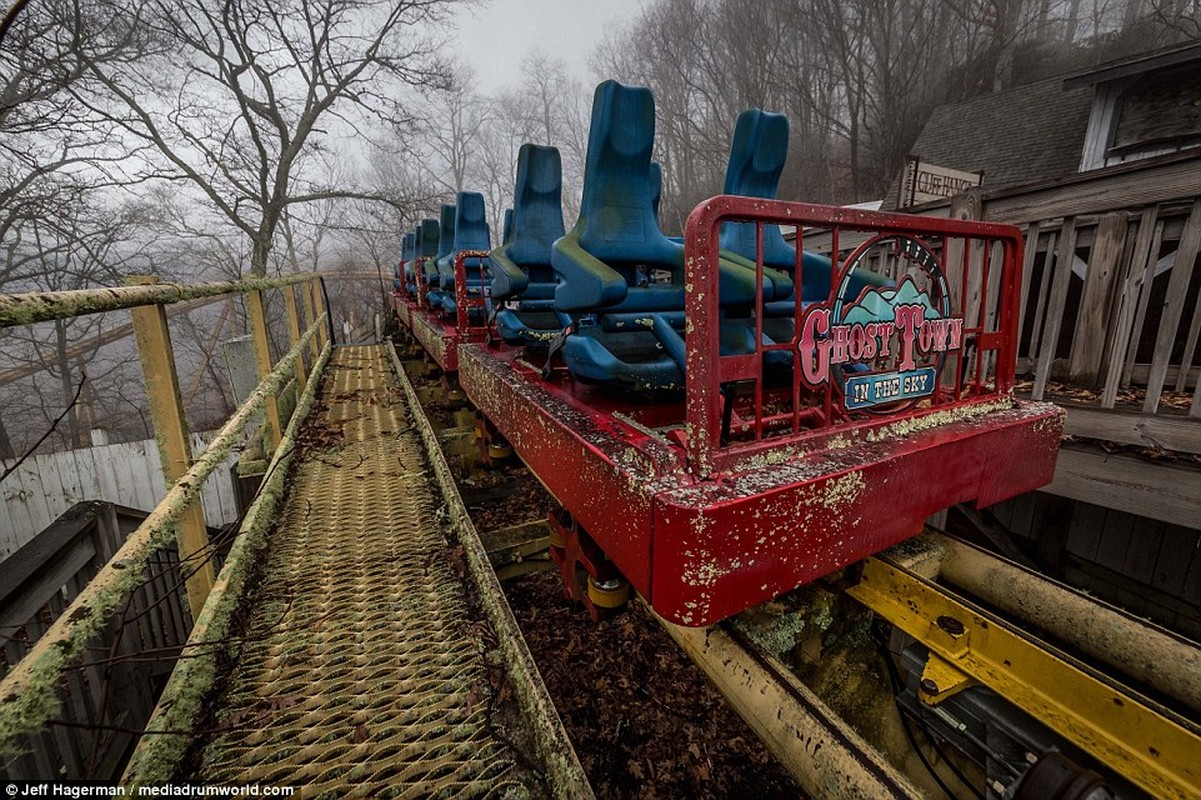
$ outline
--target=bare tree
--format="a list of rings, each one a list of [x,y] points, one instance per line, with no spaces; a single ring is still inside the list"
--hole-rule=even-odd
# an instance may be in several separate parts
[[[425,147],[417,156],[430,178],[448,194],[453,195],[467,188],[468,172],[474,160],[480,138],[491,121],[492,110],[490,102],[473,90],[474,75],[471,69],[462,63],[454,67],[446,85],[430,93],[423,122],[419,128]]]
[[[175,179],[196,187],[213,207],[250,241],[250,273],[265,275],[285,210],[290,206],[336,196],[379,196],[364,189],[332,185],[319,170],[319,156],[341,137],[364,134],[374,120],[394,124],[403,117],[400,88],[443,84],[443,69],[434,55],[434,43],[422,32],[444,17],[453,0],[283,0],[273,3],[233,0],[213,3],[202,0],[150,0],[141,11],[164,51],[130,64],[116,66],[92,59],[85,60],[89,81],[74,96],[95,115],[115,125],[128,136],[151,146]]]

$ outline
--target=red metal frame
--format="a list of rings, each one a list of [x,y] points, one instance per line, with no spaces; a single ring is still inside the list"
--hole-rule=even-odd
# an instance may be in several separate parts
[[[703,202],[690,214],[685,231],[685,314],[690,326],[686,342],[686,418],[688,463],[701,476],[738,470],[766,452],[801,444],[836,425],[845,433],[848,415],[834,405],[835,382],[827,383],[819,410],[802,404],[800,358],[797,347],[802,321],[801,288],[803,277],[801,261],[805,226],[819,226],[830,230],[834,268],[830,284],[830,302],[850,258],[841,258],[838,238],[846,232],[940,238],[944,262],[951,244],[962,248],[960,312],[975,311],[976,324],[963,327],[964,341],[971,337],[975,343],[973,383],[963,385],[957,358],[953,391],[938,390],[924,408],[902,412],[885,419],[863,417],[849,424],[869,428],[894,423],[898,417],[919,417],[968,400],[987,402],[1011,394],[1017,350],[1023,239],[1016,227],[992,223],[972,222],[722,195]],[[718,286],[719,234],[723,222],[755,222],[758,243],[756,259],[755,352],[744,355],[720,355]],[[763,344],[763,281],[762,239],[764,223],[786,226],[796,230],[797,258],[793,340],[769,345]],[[721,444],[723,398],[720,386],[737,381],[754,382],[752,442]],[[786,413],[764,414],[764,354],[773,351],[791,354],[793,381],[790,408]],[[992,245],[1001,247],[1002,275],[996,328],[986,329],[990,254]],[[967,309],[968,290],[979,270],[980,295],[975,309]],[[984,368],[995,351],[997,366],[989,386]],[[984,244],[987,255],[977,260],[968,256]],[[763,434],[774,428],[777,434],[769,439]]]
[[[482,250],[462,250],[455,253],[454,261],[457,326],[460,342],[471,341],[484,341],[488,331],[487,315],[488,301],[490,297],[490,287],[486,281],[482,282],[479,293],[473,292],[467,284],[466,267],[468,259],[478,260],[482,277],[487,273],[489,252]],[[471,309],[480,309],[485,320],[485,324],[481,326],[471,326],[470,321],[470,313]]]
[[[1052,477],[1064,415],[1055,405],[1017,401],[1012,396],[1016,287],[1020,285],[1021,240],[1012,228],[740,198],[714,198],[693,212],[687,232],[688,371],[685,400],[641,405],[575,382],[559,370],[548,380],[514,348],[464,342],[456,351],[459,381],[472,400],[609,559],[662,616],[683,625],[708,625],[917,534],[928,516],[960,501],[987,505],[1046,484]],[[983,313],[971,327],[981,344],[969,381],[959,380],[961,369],[929,407],[888,416],[833,415],[833,396],[798,410],[795,386],[772,390],[762,384],[762,347],[753,356],[727,360],[717,349],[717,231],[722,220],[732,220],[829,225],[834,231],[902,232],[945,239],[1001,242],[1003,275],[996,276],[1002,300],[992,329]],[[753,441],[721,444],[720,383],[747,376],[755,382],[752,416],[744,415],[738,429],[755,434]],[[787,414],[764,414],[765,402],[793,399]],[[990,386],[987,365],[993,355],[1000,366]],[[988,292],[988,275],[980,273],[981,295]]]

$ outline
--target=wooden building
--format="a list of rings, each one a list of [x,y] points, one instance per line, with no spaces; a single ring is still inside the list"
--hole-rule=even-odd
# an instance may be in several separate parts
[[[1062,404],[1069,414],[1055,482],[1043,491],[1002,504],[974,521],[1000,541],[1011,539],[1022,554],[1057,575],[1199,638],[1201,633],[1201,321],[1201,43],[1147,54],[937,110],[913,149],[922,161],[985,175],[980,189],[906,210],[914,213],[1000,221],[1020,225],[1026,237],[1019,372],[1025,393]],[[896,187],[884,207],[897,206]]]

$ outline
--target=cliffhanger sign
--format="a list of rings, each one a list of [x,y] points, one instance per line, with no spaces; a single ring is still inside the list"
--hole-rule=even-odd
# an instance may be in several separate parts
[[[906,159],[899,191],[898,208],[905,208],[930,201],[950,198],[964,191],[981,185],[983,178],[983,172],[967,172],[923,162],[919,157],[911,156]]]

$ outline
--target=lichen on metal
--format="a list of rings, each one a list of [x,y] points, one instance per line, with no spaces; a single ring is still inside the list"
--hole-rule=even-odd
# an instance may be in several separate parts
[[[188,284],[163,283],[136,286],[106,287],[55,292],[34,292],[14,294],[0,294],[0,328],[31,324],[56,319],[61,319],[158,303],[169,304],[207,297],[287,286],[321,278],[317,273],[298,273],[275,278],[246,278],[238,281]]]
[[[264,404],[269,393],[278,390],[301,351],[322,323],[319,319],[230,418],[187,472],[169,489],[163,499],[31,649],[0,681],[0,761],[19,753],[21,737],[41,729],[58,709],[62,673],[84,653],[87,642],[107,625],[112,615],[143,580],[143,572],[151,555],[175,540],[175,528],[191,504],[198,501],[204,480],[227,459],[255,412]]]
[[[527,719],[533,723],[533,732],[552,795],[561,800],[586,800],[593,795],[581,765],[569,740],[501,588],[484,547],[467,511],[446,461],[439,454],[437,435],[425,415],[416,414],[413,420],[424,441],[453,526],[463,549],[469,576],[476,585],[478,597],[489,622],[497,634],[500,655],[518,701]],[[418,402],[417,393],[405,372],[396,351],[389,342],[388,348],[398,380],[409,402],[416,408]]]
[[[146,738],[129,773],[134,784],[184,778],[211,783],[271,783],[301,786],[317,795],[353,786],[366,796],[544,796],[543,780],[521,751],[522,734],[503,712],[504,657],[488,646],[489,624],[475,616],[452,552],[442,494],[431,473],[445,462],[425,445],[420,410],[398,388],[382,347],[338,348],[322,378],[322,408],[291,441],[305,456],[288,477],[287,499],[272,511],[263,499],[252,520],[252,534],[218,580],[235,579],[247,590],[239,600],[233,586],[218,586],[198,625],[208,649],[179,666],[151,728],[162,731],[203,728],[194,742],[167,733]],[[175,767],[187,751],[196,754],[181,773]],[[575,787],[563,796],[587,796]],[[220,691],[208,693],[219,677]]]
[[[244,594],[257,562],[256,558],[266,543],[277,505],[284,493],[286,476],[295,452],[296,433],[312,409],[321,375],[333,349],[327,344],[312,368],[312,377],[300,399],[283,438],[270,465],[264,470],[267,475],[245,517],[207,602],[198,617],[185,648],[187,656],[176,664],[150,721],[127,767],[125,780],[133,786],[165,783],[175,775],[190,743],[190,737],[167,732],[194,730],[202,715],[202,704],[211,692],[221,658],[230,647],[229,635],[234,613]]]

